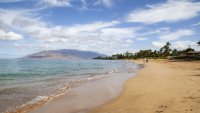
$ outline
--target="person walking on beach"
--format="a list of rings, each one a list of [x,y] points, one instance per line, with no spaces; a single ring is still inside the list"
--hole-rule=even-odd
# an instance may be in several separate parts
[[[143,63],[145,64],[146,63],[146,59],[147,58],[143,59]]]
[[[146,63],[148,63],[148,59],[146,59]]]

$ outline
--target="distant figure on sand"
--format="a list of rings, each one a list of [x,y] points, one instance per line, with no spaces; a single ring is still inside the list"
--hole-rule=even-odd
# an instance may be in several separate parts
[[[146,63],[148,63],[148,59],[146,58],[144,59],[143,60],[144,65]]]
[[[146,59],[147,58],[143,59],[143,63],[145,64],[146,63]]]

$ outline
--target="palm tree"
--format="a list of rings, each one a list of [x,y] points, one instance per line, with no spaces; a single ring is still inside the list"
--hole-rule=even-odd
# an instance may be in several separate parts
[[[198,40],[197,45],[200,46],[200,41],[199,42]]]
[[[176,49],[174,49],[171,54],[173,56],[178,56],[178,50]]]
[[[161,52],[162,56],[166,57],[170,55],[171,49],[170,50],[171,43],[167,42],[166,45],[164,45],[160,50],[160,54]]]

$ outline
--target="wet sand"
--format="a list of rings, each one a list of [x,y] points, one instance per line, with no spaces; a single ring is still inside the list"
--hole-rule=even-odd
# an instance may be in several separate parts
[[[65,94],[56,98],[49,102],[39,107],[38,106],[34,109],[30,109],[28,113],[87,113],[98,106],[99,106],[115,98],[120,95],[121,91],[123,90],[123,86],[126,81],[130,78],[134,76],[133,70],[131,73],[114,73],[104,77],[97,79],[79,82],[70,86],[71,90]]]
[[[130,79],[126,82],[125,87],[121,95],[117,98],[112,101],[97,108],[90,113],[200,113],[200,62],[172,62],[160,60],[150,60],[149,64],[145,64],[145,67],[137,73],[137,76]],[[137,60],[136,63],[142,63],[142,60]]]

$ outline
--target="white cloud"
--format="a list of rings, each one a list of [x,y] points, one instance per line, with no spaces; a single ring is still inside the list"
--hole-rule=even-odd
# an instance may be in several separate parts
[[[23,36],[14,32],[5,32],[4,30],[0,30],[0,40],[19,40],[23,38]]]
[[[98,0],[93,4],[96,5],[101,5],[109,8],[113,6],[114,0]]]
[[[0,15],[4,18],[0,18],[0,23],[2,23],[6,25],[8,27],[0,26],[1,29],[8,30],[7,32],[10,32],[10,30],[16,30],[21,32],[27,36],[33,38],[38,43],[34,44],[40,43],[40,45],[44,45],[49,44],[48,49],[58,49],[66,48],[73,49],[88,50],[95,51],[103,53],[107,53],[111,54],[117,52],[122,52],[127,50],[131,50],[131,43],[127,40],[132,40],[136,36],[135,32],[140,28],[124,27],[125,28],[119,27],[115,27],[122,22],[118,21],[114,21],[104,22],[102,21],[89,23],[87,24],[78,24],[70,26],[61,26],[53,25],[50,23],[44,21],[36,15],[31,13],[18,11],[0,11]],[[44,47],[42,46],[30,46],[38,49],[38,47]],[[48,48],[40,48],[42,49],[46,49]]]
[[[142,31],[142,32],[137,34],[139,38],[147,38],[148,37],[152,35],[157,35],[161,34],[168,33],[170,32],[170,28],[169,27],[165,27],[163,28],[155,29],[151,29],[147,31]],[[141,39],[139,39],[139,40],[140,40]]]
[[[194,34],[194,31],[186,29],[181,29],[183,30],[179,30],[174,32],[169,32],[165,34],[163,34],[160,36],[159,37],[160,40],[165,41],[173,41],[178,39],[184,37],[190,36]]]
[[[196,26],[200,26],[200,22],[197,23],[190,26],[192,26],[192,27]]]
[[[146,9],[135,10],[130,13],[126,19],[127,22],[139,22],[147,24],[151,24],[161,22],[175,22],[183,20],[187,20],[192,18],[198,16],[200,11],[200,2],[193,2],[190,0],[169,0],[165,3],[152,5],[148,5]]]
[[[78,9],[82,10],[89,10],[88,5],[86,0],[80,0],[82,4],[81,3],[81,8]]]
[[[38,6],[38,5],[42,7],[39,9],[44,9],[50,7],[72,7],[79,10],[98,10],[100,9],[95,9],[94,6],[103,6],[109,8],[111,8],[114,4],[116,1],[120,1],[118,0],[0,0],[0,3],[11,3],[18,2],[22,2],[26,1],[24,2],[30,1],[33,6]]]
[[[23,11],[6,10],[0,9],[0,16],[1,14],[0,22],[1,22],[7,25],[12,25],[12,22],[15,17],[19,16],[22,12]]]
[[[41,0],[39,3],[45,6],[56,7],[58,7],[69,6],[67,7],[71,6],[70,0]]]
[[[195,31],[188,29],[181,29],[173,31],[168,27],[164,27],[166,28],[161,28],[149,31],[143,31],[143,32],[139,34],[138,32],[137,34],[137,38],[138,36],[137,40],[148,40],[148,38],[158,38],[158,41],[165,42],[169,41],[169,42],[178,40],[182,38],[186,38],[195,34]],[[157,45],[157,43],[154,44]],[[158,45],[160,45],[159,43]]]
[[[174,49],[182,50],[187,48],[190,47],[196,49],[194,50],[199,50],[199,46],[198,48],[197,45],[195,41],[187,41],[189,40],[185,41],[178,40],[178,41],[171,42],[171,48]],[[159,48],[163,47],[166,43],[166,42],[157,41],[153,41],[152,44],[154,47]]]
[[[33,44],[27,43],[23,44],[15,43],[11,45],[8,46],[13,46],[13,47],[21,49],[22,50],[23,49],[27,50],[25,49],[33,49],[33,48],[37,50],[41,50],[42,47],[42,50],[48,50],[49,46],[48,44]],[[53,49],[53,48],[52,47],[52,49]]]
[[[136,39],[139,41],[147,41],[149,39],[142,37]]]
[[[14,20],[14,25],[22,29],[34,38],[36,38],[47,41],[64,41],[75,38],[88,37],[93,37],[98,35],[101,29],[105,28],[119,24],[119,22],[118,21],[104,22],[96,22],[89,24],[79,25],[79,24],[71,26],[51,26],[47,25],[43,22],[39,20],[33,20],[29,18],[25,18],[21,17],[19,18]]]
[[[153,41],[152,44],[154,47],[159,48],[163,47],[166,43],[165,42]]]
[[[158,30],[169,31],[170,29],[170,27],[163,27]]]
[[[95,31],[100,29],[109,27],[114,26],[120,23],[119,21],[104,22],[101,21],[97,22],[96,22],[88,24],[84,24],[82,25],[78,24],[68,28],[68,30],[74,31],[72,30],[79,32],[80,32],[84,31],[82,32],[87,31]]]
[[[111,38],[115,40],[120,40],[126,38],[131,38],[135,36],[134,33],[136,30],[136,28],[104,28],[106,29],[102,29],[100,32],[100,36],[104,39],[110,39]]]
[[[23,0],[0,0],[0,3],[9,3],[16,2],[25,1]]]
[[[129,43],[133,43],[133,40],[127,39],[126,42]]]
[[[196,48],[197,46],[196,42],[190,41],[175,41],[174,43],[173,41],[173,46],[172,47],[179,50],[185,49],[189,47]]]

